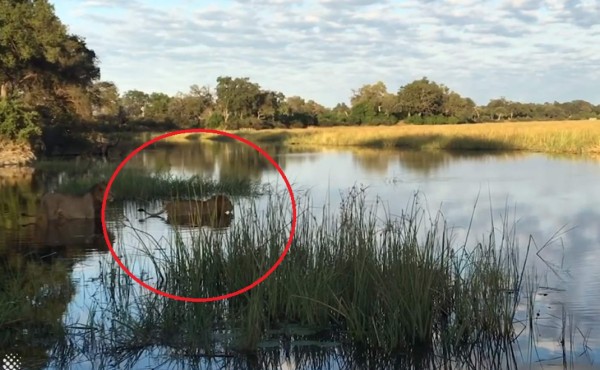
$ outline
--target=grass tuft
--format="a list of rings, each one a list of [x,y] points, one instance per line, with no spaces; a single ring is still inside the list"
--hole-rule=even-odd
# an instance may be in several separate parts
[[[492,348],[495,352],[490,358],[495,361],[508,361],[512,353],[510,343],[515,337],[513,323],[523,272],[511,230],[506,223],[501,236],[492,228],[488,240],[471,246],[453,244],[449,229],[440,215],[426,222],[426,212],[415,202],[400,216],[381,219],[380,204],[368,205],[364,191],[353,187],[344,199],[337,214],[326,205],[321,214],[312,213],[308,197],[301,201],[296,235],[286,260],[268,279],[250,291],[226,301],[198,304],[176,301],[140,291],[140,287],[119,283],[124,273],[114,264],[108,266],[101,281],[111,281],[101,315],[93,325],[106,338],[107,354],[117,348],[166,347],[179,351],[207,356],[227,356],[233,352],[256,353],[262,345],[292,327],[310,328],[322,340],[332,340],[356,356],[367,353],[376,354],[380,360],[401,352],[419,366],[442,358],[448,361],[484,360]],[[153,265],[156,288],[169,293],[190,297],[218,296],[242,288],[261,276],[279,257],[287,240],[290,224],[290,212],[285,195],[269,194],[267,210],[261,212],[253,204],[237,211],[239,221],[228,233],[214,233],[199,229],[190,242],[176,230],[174,239],[164,249],[164,241],[144,242],[139,249]]]

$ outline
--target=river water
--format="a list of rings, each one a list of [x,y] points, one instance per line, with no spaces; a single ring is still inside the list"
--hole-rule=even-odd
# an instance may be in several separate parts
[[[538,368],[560,363],[563,350],[560,342],[564,314],[566,318],[566,331],[572,335],[567,347],[574,363],[590,366],[600,360],[600,241],[600,186],[600,162],[592,158],[519,153],[457,153],[338,148],[285,148],[264,146],[266,150],[281,167],[298,197],[309,194],[314,207],[329,204],[333,210],[339,205],[341,194],[353,186],[366,188],[371,202],[380,201],[390,215],[399,215],[417,194],[422,204],[434,214],[439,209],[461,239],[469,228],[473,240],[482,239],[489,231],[492,219],[497,228],[505,216],[516,223],[516,235],[523,252],[531,236],[532,241],[528,267],[535,269],[537,280],[534,334],[525,326],[517,344],[524,363],[533,362]],[[283,181],[274,167],[253,149],[239,143],[202,143],[170,145],[143,151],[130,162],[154,170],[167,168],[170,173],[184,177],[196,175],[224,178],[247,178],[284,188]],[[98,245],[86,247],[74,255],[71,278],[75,282],[76,290],[65,310],[62,319],[77,317],[77,322],[84,322],[89,316],[85,303],[96,287],[90,277],[99,274],[98,261],[111,257],[102,241]],[[16,195],[22,203],[28,195],[37,194],[69,176],[59,171],[13,175],[0,168],[0,193]],[[143,229],[157,239],[166,233],[166,226],[157,219],[144,224]],[[11,218],[12,206],[5,195],[3,207],[4,226],[16,224]],[[135,223],[137,206],[130,205],[123,208],[124,216]],[[9,253],[14,239],[0,237],[0,250]]]

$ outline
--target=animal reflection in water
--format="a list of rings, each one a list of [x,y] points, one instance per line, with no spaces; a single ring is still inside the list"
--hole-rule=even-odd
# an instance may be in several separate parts
[[[104,247],[105,243],[102,231],[101,223],[99,220],[87,219],[72,219],[70,220],[49,221],[45,223],[35,224],[35,229],[32,241],[35,245],[42,245],[48,247],[88,246],[100,246]],[[112,242],[113,237],[109,231],[109,236]]]
[[[156,217],[164,219],[161,215],[167,211],[166,223],[173,225],[190,226],[200,227],[205,226],[217,229],[220,229],[229,227],[234,217],[234,209],[233,204],[227,196],[223,195],[216,195],[206,200],[188,200],[172,201],[165,203],[161,211],[154,213],[149,212],[142,208],[137,210],[148,215],[145,219],[141,219],[140,222],[144,222],[147,218]]]
[[[52,247],[103,243],[100,212],[105,189],[107,184],[103,181],[96,184],[87,192],[81,196],[61,193],[47,193],[42,196],[35,218],[35,222],[23,226],[34,226],[32,242],[37,245]],[[108,202],[113,199],[109,193]]]

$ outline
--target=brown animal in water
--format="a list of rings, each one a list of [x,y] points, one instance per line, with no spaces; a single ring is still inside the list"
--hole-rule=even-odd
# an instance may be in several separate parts
[[[208,226],[220,228],[229,226],[233,217],[234,206],[230,199],[224,195],[217,195],[205,200],[194,200],[172,201],[165,203],[162,210],[155,213],[151,213],[142,208],[137,211],[146,213],[150,217],[158,217],[165,212],[167,212],[167,217],[166,222],[170,224],[194,226]]]
[[[104,180],[96,184],[87,192],[83,195],[79,196],[59,193],[47,193],[42,196],[36,217],[35,224],[45,224],[49,222],[85,219],[94,220],[100,220],[100,212],[104,194],[107,184]],[[109,193],[108,199],[109,201],[113,199]]]

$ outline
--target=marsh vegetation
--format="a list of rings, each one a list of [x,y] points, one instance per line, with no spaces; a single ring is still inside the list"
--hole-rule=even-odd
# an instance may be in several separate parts
[[[459,152],[469,151],[492,152],[532,152],[578,154],[600,154],[600,125],[594,121],[562,121],[560,122],[508,122],[489,124],[451,125],[402,125],[371,127],[342,127],[294,129],[252,130],[239,130],[233,132],[242,137],[261,144],[310,146],[321,147],[346,147],[391,148],[410,150],[443,150]],[[165,140],[181,141],[205,138],[220,141],[231,141],[223,136],[193,135],[176,135]]]
[[[310,210],[308,198],[301,202],[297,233],[286,260],[272,276],[254,289],[230,300],[202,304],[174,301],[139,289],[115,263],[104,259],[100,266],[98,291],[86,302],[91,313],[84,326],[72,325],[66,328],[75,340],[64,344],[63,354],[102,350],[115,358],[155,347],[164,348],[190,356],[226,357],[257,352],[264,346],[279,340],[295,342],[303,333],[316,342],[331,343],[367,357],[377,354],[382,364],[392,365],[398,361],[418,367],[438,364],[441,358],[447,363],[470,361],[472,357],[486,357],[485,363],[499,365],[512,357],[510,344],[515,338],[514,321],[523,279],[524,261],[519,259],[508,228],[498,237],[493,230],[488,241],[470,245],[453,243],[450,231],[440,217],[423,224],[425,214],[416,203],[405,215],[380,221],[377,207],[366,206],[364,191],[354,188],[344,198],[338,215],[325,206],[319,216]],[[190,245],[177,235],[165,246],[160,241],[162,253],[150,243],[138,246],[138,251],[145,251],[155,269],[146,279],[161,291],[185,297],[214,297],[243,288],[266,272],[281,255],[290,229],[290,209],[285,195],[271,195],[264,214],[259,215],[254,207],[239,210],[240,220],[228,234],[197,232]],[[133,262],[124,250],[119,250],[125,261]],[[95,343],[90,347],[80,347],[84,343]],[[18,275],[10,280],[24,278]]]

